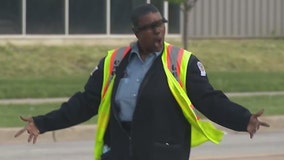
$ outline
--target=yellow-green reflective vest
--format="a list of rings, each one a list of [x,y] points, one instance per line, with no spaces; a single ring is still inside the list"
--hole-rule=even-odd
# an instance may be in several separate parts
[[[197,146],[207,141],[210,141],[217,144],[221,141],[223,136],[223,132],[217,129],[208,121],[203,120],[199,119],[195,113],[194,108],[190,100],[187,95],[186,90],[186,79],[187,67],[191,54],[192,53],[172,45],[165,42],[164,45],[164,49],[161,57],[164,70],[166,74],[168,84],[170,89],[172,93],[179,105],[185,117],[192,127],[191,136],[191,147]],[[114,81],[115,77],[115,70],[121,61],[131,48],[130,46],[125,47],[109,51],[104,61],[104,68],[103,85],[101,95],[101,101],[98,112],[98,118],[96,136],[95,140],[94,155],[95,160],[100,160],[103,151],[104,141],[104,134],[109,121],[110,111],[111,95]]]

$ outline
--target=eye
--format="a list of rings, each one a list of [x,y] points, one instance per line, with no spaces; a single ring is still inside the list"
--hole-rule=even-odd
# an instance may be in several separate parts
[[[158,21],[154,23],[151,25],[152,30],[153,28],[154,30],[154,28],[162,26],[164,23],[162,21]]]
[[[133,29],[137,32],[151,29],[156,29],[154,28],[162,26],[164,23],[169,22],[164,18],[163,18],[159,20],[149,24],[142,26],[138,27],[140,26],[138,26]]]

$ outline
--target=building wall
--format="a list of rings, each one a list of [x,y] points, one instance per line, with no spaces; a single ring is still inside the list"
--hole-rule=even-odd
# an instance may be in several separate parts
[[[215,37],[243,37],[247,38],[270,37],[284,37],[284,0],[198,0],[196,6],[190,11],[189,16],[188,28],[190,37]]]
[[[128,22],[131,9],[142,3],[149,2],[155,4],[168,19],[167,30],[169,35],[179,35],[182,30],[182,22],[181,22],[179,6],[167,3],[162,0],[123,0],[123,4],[121,0],[36,0],[0,0],[0,38],[7,35],[24,37],[37,35],[46,36],[54,35],[65,36],[109,36],[113,35],[126,36],[131,34],[131,28]],[[284,0],[198,0],[194,8],[189,12],[188,27],[189,37],[194,38],[229,38],[233,37],[242,38],[283,37],[284,37]]]

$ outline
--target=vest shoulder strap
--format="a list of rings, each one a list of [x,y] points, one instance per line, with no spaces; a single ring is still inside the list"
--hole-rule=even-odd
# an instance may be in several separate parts
[[[191,56],[191,52],[189,52],[183,49],[176,46],[170,45],[172,44],[165,43],[165,47],[166,49],[162,55],[167,57],[162,58],[166,61],[167,67],[171,72],[175,78],[186,92],[186,80],[187,68],[190,56]]]
[[[180,76],[184,76],[181,67],[183,65],[182,63],[187,63],[188,60],[190,55],[186,58],[183,58],[184,54],[185,54],[185,50],[181,48],[171,45],[165,45],[165,50],[167,50],[165,54],[166,54],[167,58],[168,68],[174,76],[179,83],[185,85],[185,79],[182,77]],[[131,48],[129,45],[128,47],[124,47],[113,50],[109,53],[111,57],[110,56],[109,63],[109,72],[110,78],[110,80],[115,73],[117,68],[122,60],[129,51]],[[182,60],[184,60],[186,61],[182,62]]]
[[[129,46],[125,47],[124,47],[109,51],[108,54],[105,59],[104,64],[104,78],[103,82],[102,97],[104,97],[106,92],[113,77],[116,71],[116,69],[119,65],[121,61],[129,51],[132,48]]]

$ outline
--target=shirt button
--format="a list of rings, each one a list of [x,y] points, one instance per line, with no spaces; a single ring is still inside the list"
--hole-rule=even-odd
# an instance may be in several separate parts
[[[138,78],[137,77],[136,82],[140,82],[140,79]]]

